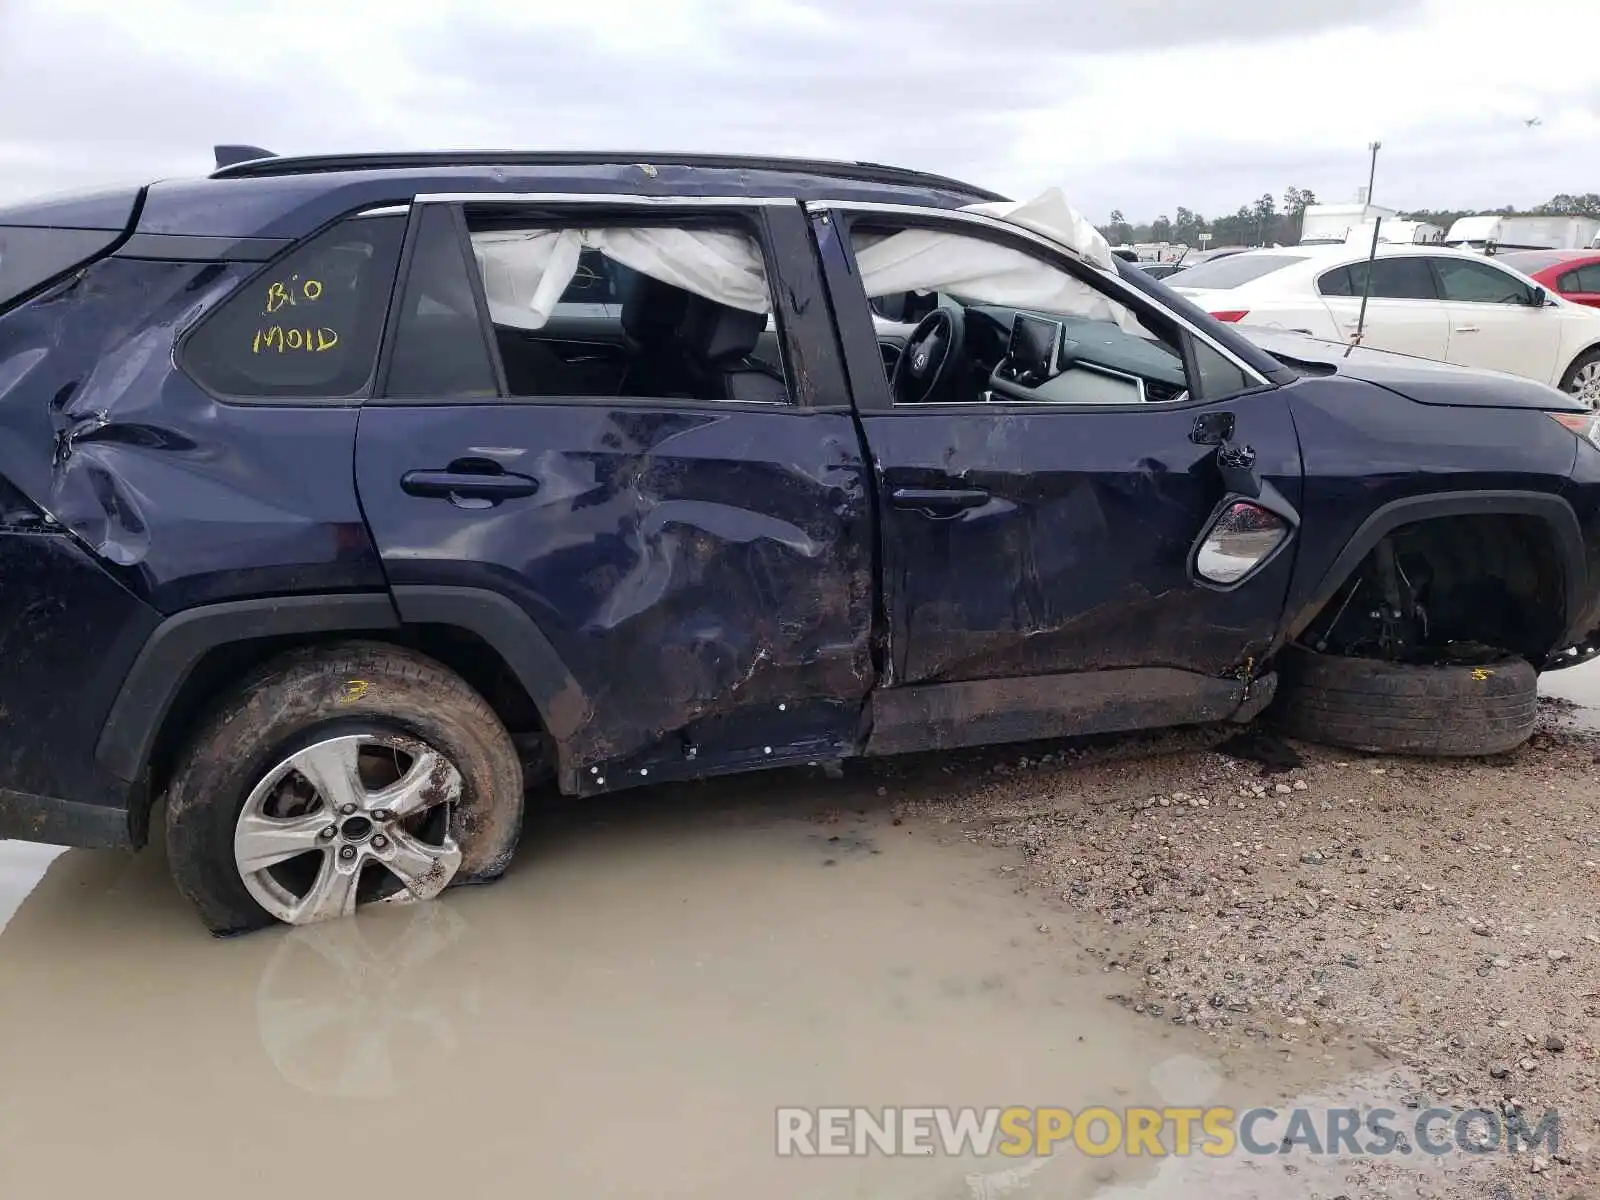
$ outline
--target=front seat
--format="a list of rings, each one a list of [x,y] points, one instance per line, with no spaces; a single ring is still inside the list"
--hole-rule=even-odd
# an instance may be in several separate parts
[[[790,401],[786,382],[771,369],[750,358],[768,321],[767,315],[737,309],[695,296],[690,302],[679,333],[696,386],[696,395],[705,399],[784,405]]]
[[[687,377],[679,333],[690,299],[686,291],[641,273],[636,273],[621,308],[621,327],[633,356],[624,372],[618,394],[638,396],[675,396],[688,394],[692,385]]]

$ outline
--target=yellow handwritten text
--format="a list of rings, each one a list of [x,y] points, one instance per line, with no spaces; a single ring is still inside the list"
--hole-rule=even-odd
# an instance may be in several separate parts
[[[297,274],[286,281],[274,281],[267,288],[264,315],[273,315],[286,306],[297,306],[301,303],[314,303],[320,299],[325,291],[323,285],[319,280],[308,278],[302,280]]]
[[[264,351],[281,353],[292,352],[324,352],[335,348],[339,343],[338,332],[328,327],[310,328],[287,328],[275,325],[265,329],[258,329],[253,338],[252,353],[259,354]]]

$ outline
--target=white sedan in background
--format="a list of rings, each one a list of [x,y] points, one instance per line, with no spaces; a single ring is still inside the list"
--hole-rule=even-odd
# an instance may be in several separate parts
[[[1256,250],[1193,266],[1173,277],[1169,286],[1221,320],[1302,332],[1333,341],[1354,341],[1364,292],[1368,291],[1362,346],[1518,375],[1559,387],[1594,408],[1600,408],[1600,311],[1566,302],[1527,277],[1484,256],[1427,245],[1380,245],[1367,289],[1369,246],[1335,245]]]

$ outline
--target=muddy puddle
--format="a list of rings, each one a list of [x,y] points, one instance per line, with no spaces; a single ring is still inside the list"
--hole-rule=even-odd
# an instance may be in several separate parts
[[[1116,987],[1079,948],[1109,934],[1017,887],[1007,858],[936,827],[896,823],[872,782],[776,774],[568,807],[538,819],[507,879],[436,904],[222,942],[209,938],[167,881],[161,857],[0,845],[0,1196],[124,1195],[281,1197],[312,1180],[316,1193],[415,1196],[845,1197],[1146,1196],[1187,1194],[1219,1165],[1063,1154],[1051,1159],[778,1158],[775,1151],[778,1106],[1262,1104],[1345,1079],[1357,1066],[1273,1044],[1227,1057],[1203,1034],[1121,1009],[1104,998]],[[1228,1195],[1304,1195],[1306,1183],[1272,1163],[1227,1163]]]
[[[1540,695],[1571,704],[1566,716],[1569,721],[1581,728],[1600,731],[1600,659],[1584,665],[1547,673],[1540,677]]]

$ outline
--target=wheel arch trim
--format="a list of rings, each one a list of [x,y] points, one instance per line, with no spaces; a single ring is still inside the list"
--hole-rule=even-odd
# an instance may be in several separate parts
[[[119,779],[131,782],[144,775],[158,735],[175,698],[205,655],[219,646],[256,639],[301,634],[392,629],[400,624],[393,605],[386,593],[344,593],[239,600],[201,606],[168,616],[151,632],[130,669],[104,723],[95,751],[98,762]]]
[[[564,776],[567,772],[570,740],[589,718],[592,706],[547,638],[528,614],[510,598],[486,589],[450,586],[398,586],[390,593],[328,594],[243,600],[202,606],[169,616],[148,636],[112,706],[96,746],[96,759],[116,777],[130,783],[143,777],[174,700],[206,653],[231,643],[301,634],[356,633],[401,629],[406,624],[439,624],[459,627],[480,637],[499,655],[527,691],[556,746]]]
[[[1514,490],[1486,490],[1465,492],[1444,492],[1398,499],[1381,506],[1366,518],[1323,574],[1309,598],[1286,616],[1276,644],[1282,646],[1297,638],[1333,597],[1382,538],[1399,528],[1429,520],[1477,515],[1520,515],[1541,518],[1552,531],[1563,574],[1563,630],[1583,611],[1588,578],[1582,530],[1575,512],[1564,498],[1554,493]]]
[[[509,596],[488,589],[453,585],[395,585],[392,590],[396,607],[403,624],[439,624],[459,627],[477,635],[499,654],[530,697],[555,747],[563,791],[575,788],[576,770],[572,749],[574,736],[591,720],[593,704],[535,620]]]

